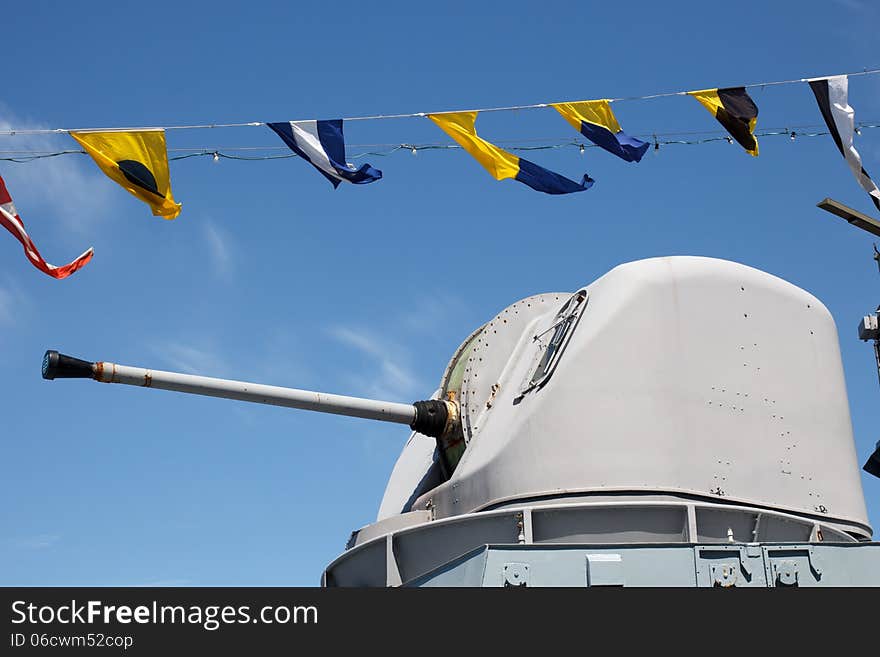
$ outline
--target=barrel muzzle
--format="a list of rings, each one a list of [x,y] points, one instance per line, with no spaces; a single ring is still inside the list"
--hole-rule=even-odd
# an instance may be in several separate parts
[[[47,350],[44,355],[42,363],[42,376],[44,379],[51,380],[58,378],[94,378],[95,364],[93,363],[66,355],[60,353],[54,350]]]

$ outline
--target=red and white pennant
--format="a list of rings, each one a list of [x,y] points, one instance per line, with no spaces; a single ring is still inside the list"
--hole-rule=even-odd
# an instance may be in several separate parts
[[[93,255],[93,248],[89,249],[70,263],[60,267],[49,264],[43,258],[27,233],[14,205],[2,177],[0,177],[0,224],[4,227],[23,244],[25,254],[34,266],[48,275],[58,279],[65,278],[84,266],[90,261]]]

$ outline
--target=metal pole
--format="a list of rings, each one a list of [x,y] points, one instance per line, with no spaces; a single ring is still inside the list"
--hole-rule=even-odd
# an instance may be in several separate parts
[[[192,375],[120,365],[108,362],[91,363],[48,351],[43,362],[43,377],[48,379],[61,378],[89,378],[106,383],[115,383],[238,400],[411,425],[416,421],[417,410],[415,405],[353,397],[231,380]]]
[[[878,378],[878,382],[880,382],[880,339],[876,339],[874,342],[875,359],[877,366]],[[877,309],[880,311],[880,308]]]
[[[875,360],[877,365],[878,375],[878,381],[880,381],[880,337],[876,337],[874,341]],[[873,245],[873,258],[878,266],[878,270],[880,270],[880,252],[877,247],[876,242]],[[875,316],[880,316],[880,306],[878,306]]]

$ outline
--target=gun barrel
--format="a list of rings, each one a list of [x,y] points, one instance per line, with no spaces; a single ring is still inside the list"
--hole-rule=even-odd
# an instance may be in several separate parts
[[[43,359],[42,375],[44,379],[67,378],[89,378],[106,383],[115,383],[252,402],[404,424],[412,426],[416,422],[417,410],[416,405],[360,398],[239,381],[193,375],[121,365],[108,362],[96,362],[92,363],[60,354],[56,351],[47,351]]]

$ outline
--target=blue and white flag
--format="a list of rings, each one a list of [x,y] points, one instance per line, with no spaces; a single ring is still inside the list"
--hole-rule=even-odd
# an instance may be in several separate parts
[[[382,178],[382,172],[366,164],[357,169],[346,161],[342,119],[335,120],[317,120],[290,122],[267,123],[296,154],[310,163],[336,187],[344,180],[351,183],[362,184],[373,182]]]

